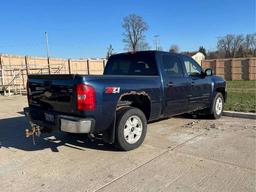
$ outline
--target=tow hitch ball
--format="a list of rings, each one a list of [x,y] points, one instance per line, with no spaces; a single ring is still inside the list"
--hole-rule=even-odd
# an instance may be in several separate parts
[[[31,135],[33,139],[33,143],[35,146],[35,136],[38,136],[39,137],[41,133],[40,128],[36,126],[33,126],[31,130],[27,129],[25,130],[25,134],[26,138],[30,137]]]

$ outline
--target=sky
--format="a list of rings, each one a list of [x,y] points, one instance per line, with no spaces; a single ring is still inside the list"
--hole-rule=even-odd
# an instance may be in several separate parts
[[[136,14],[143,17],[144,21],[149,25],[149,29],[146,33],[146,40],[153,49],[154,47],[154,35],[158,35],[161,47],[167,51],[172,44],[177,44],[181,51],[191,51],[198,50],[199,46],[203,46],[208,50],[216,50],[217,39],[228,34],[244,34],[256,32],[255,0],[178,0],[174,1],[170,0],[35,0],[10,0],[6,1],[1,1],[0,18],[0,53],[19,55],[46,56],[45,32],[48,32],[49,46],[49,54],[51,57],[74,58],[97,57],[106,57],[107,48],[111,43],[115,52],[123,52],[124,50],[122,21],[124,17],[130,14]]]

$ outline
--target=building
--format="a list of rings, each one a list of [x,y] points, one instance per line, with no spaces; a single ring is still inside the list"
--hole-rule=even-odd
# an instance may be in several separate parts
[[[205,55],[202,53],[198,51],[194,52],[184,52],[183,54],[187,55],[191,57],[201,65],[202,65],[202,60],[205,60]]]

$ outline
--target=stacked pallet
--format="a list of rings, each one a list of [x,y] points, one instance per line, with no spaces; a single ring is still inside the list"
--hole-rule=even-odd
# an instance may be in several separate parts
[[[202,66],[204,69],[209,67],[213,69],[213,70],[216,75],[224,77],[227,80],[256,80],[256,59],[255,57],[252,57],[248,58],[242,58],[224,59],[206,60],[202,61]]]
[[[249,80],[256,80],[256,58],[251,58],[249,61]]]
[[[216,60],[203,60],[201,64],[202,68],[204,69],[211,68],[213,71],[214,74],[216,71]]]
[[[53,58],[39,57],[35,57],[8,55],[0,55],[0,89],[9,89],[6,91],[13,89],[15,93],[17,89],[25,89],[27,80],[27,75],[30,74],[102,74],[105,66],[106,61],[103,59],[69,59]]]
[[[215,73],[218,74],[218,75],[223,77],[224,79],[225,77],[225,60],[223,60],[217,59],[216,62],[216,66]]]

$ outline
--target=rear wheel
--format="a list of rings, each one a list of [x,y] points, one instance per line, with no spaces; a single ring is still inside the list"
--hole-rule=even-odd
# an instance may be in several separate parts
[[[116,133],[116,144],[118,148],[122,150],[127,151],[134,149],[140,146],[143,142],[146,135],[147,127],[147,122],[146,118],[144,114],[140,109],[131,107],[126,107],[128,108],[123,108],[117,111]]]

